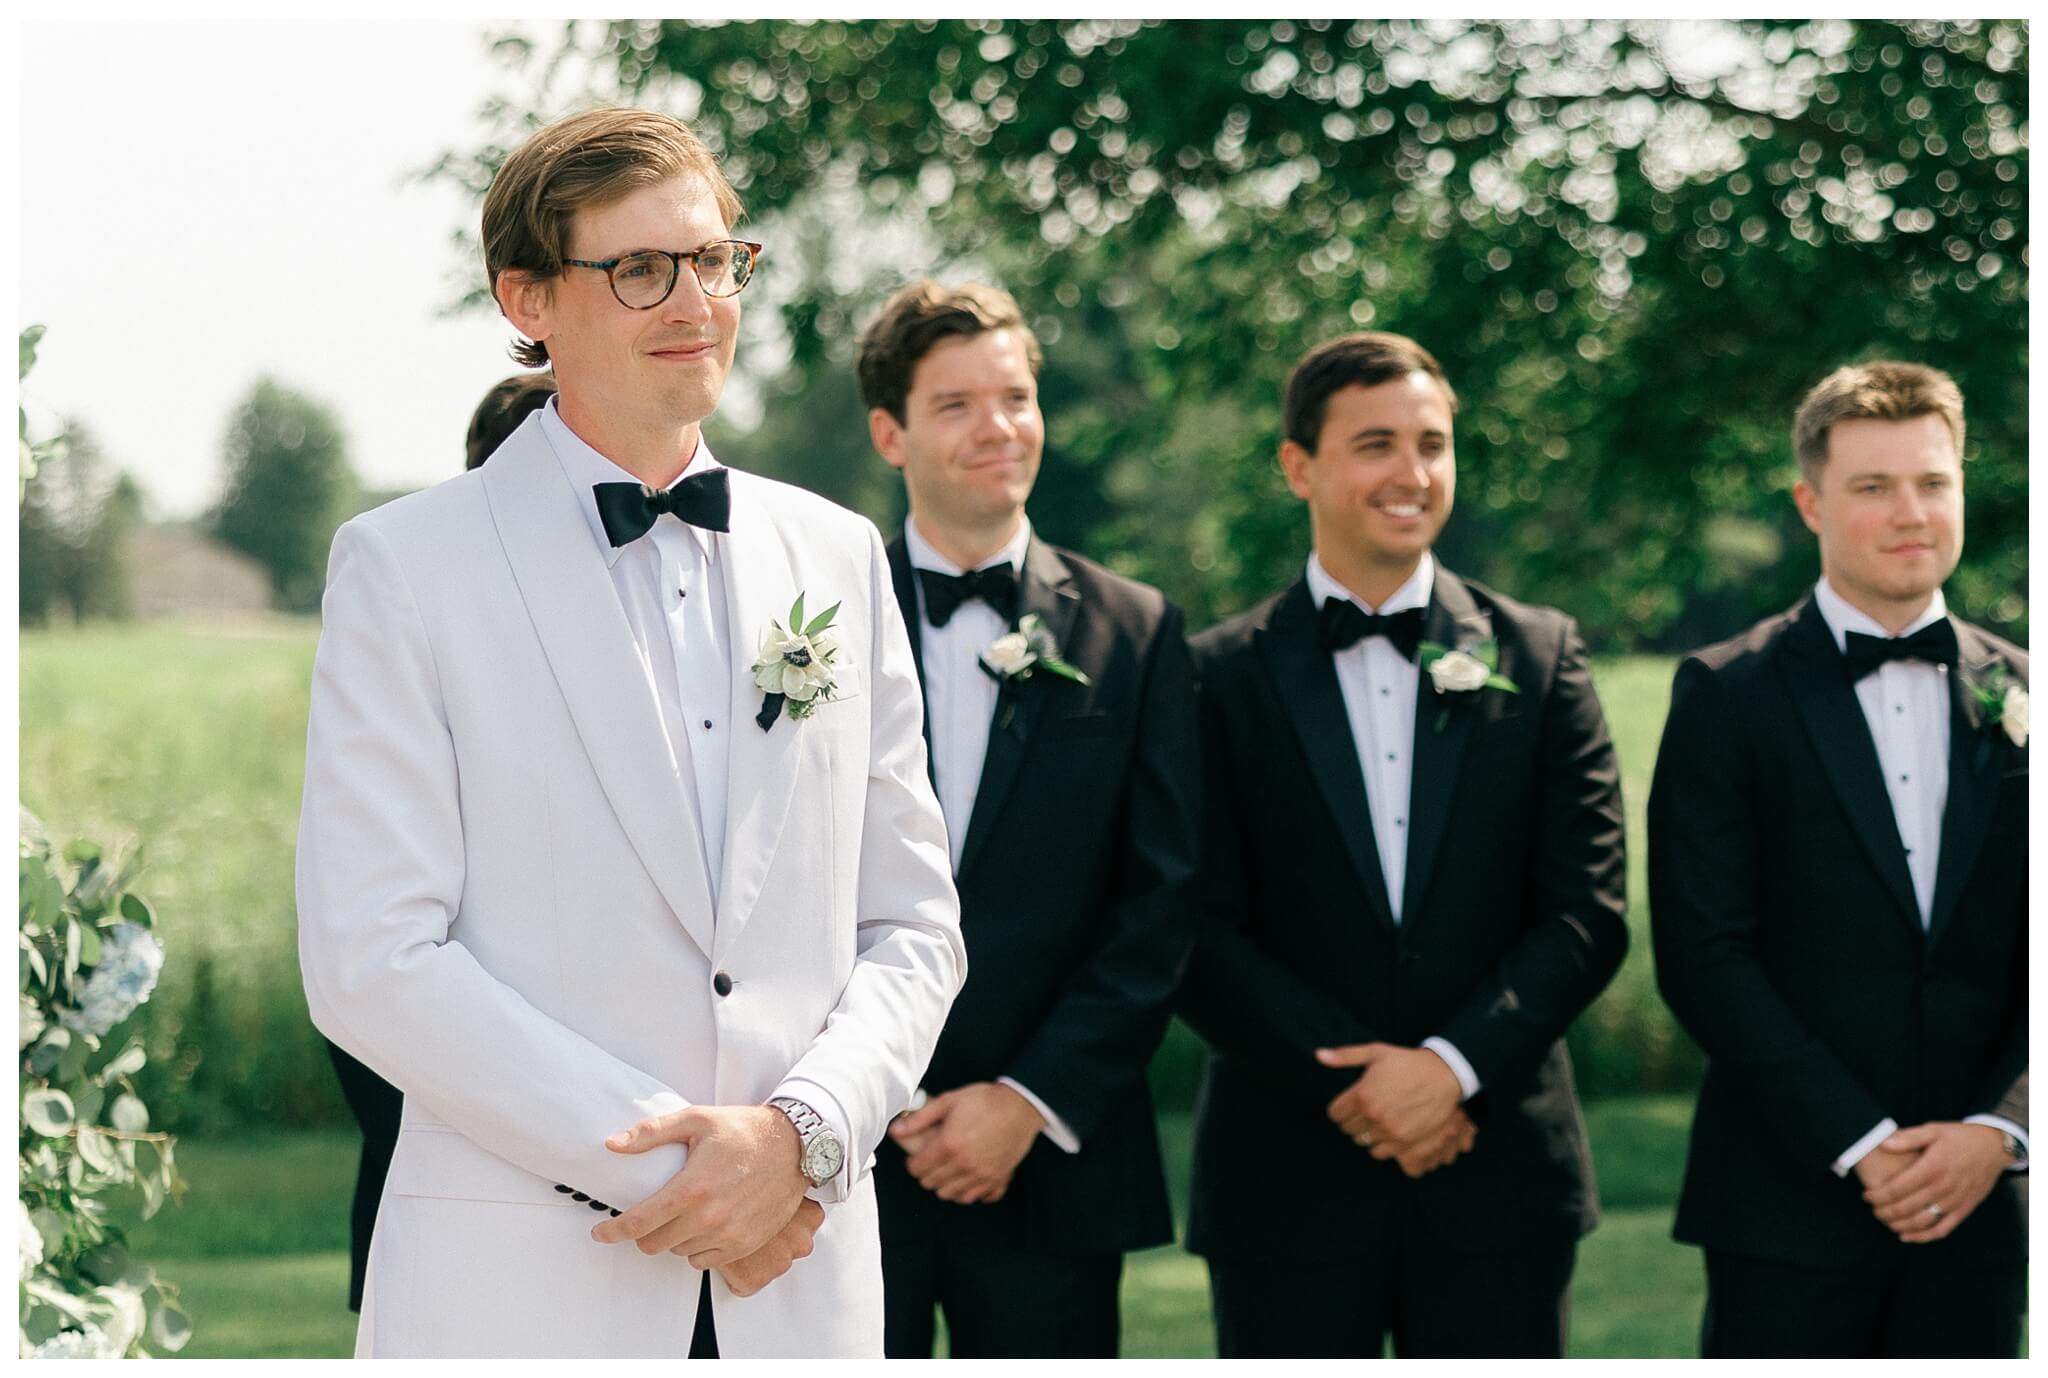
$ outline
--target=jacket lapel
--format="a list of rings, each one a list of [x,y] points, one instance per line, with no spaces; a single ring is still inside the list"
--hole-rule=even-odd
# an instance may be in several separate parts
[[[730,531],[715,538],[718,557],[723,563],[732,677],[728,719],[735,724],[729,760],[726,837],[718,899],[717,940],[722,951],[748,920],[783,839],[783,825],[798,781],[804,723],[790,716],[787,705],[766,732],[755,724],[763,697],[752,676],[760,638],[771,622],[787,622],[790,606],[800,591],[805,595],[807,617],[823,611],[852,590],[802,587],[768,509],[765,488],[749,475],[733,472]]]
[[[936,755],[931,749],[931,721],[928,695],[924,694],[925,678],[922,661],[922,622],[915,585],[915,573],[910,561],[904,536],[900,532],[885,545],[895,597],[905,624],[921,693],[928,776],[936,791]]]
[[[1254,642],[1265,661],[1275,689],[1296,732],[1317,785],[1336,824],[1375,919],[1392,929],[1391,907],[1371,826],[1369,805],[1357,751],[1331,655],[1318,639],[1315,610],[1305,579],[1288,590],[1274,610],[1268,625],[1254,633]]]
[[[483,483],[502,545],[581,742],[622,830],[668,904],[694,941],[709,955],[712,944],[712,897],[696,840],[702,836],[691,788],[680,788],[666,748],[658,708],[604,560],[561,466],[536,419],[527,421],[494,456]]]
[[[1038,671],[1022,684],[1004,686],[999,693],[990,728],[978,790],[963,844],[959,874],[965,876],[981,851],[1014,784],[1033,732],[1046,710],[1047,701],[1061,690],[1062,680],[1046,671]],[[1018,619],[1037,613],[1063,655],[1068,648],[1081,597],[1072,587],[1071,571],[1057,552],[1033,535],[1027,546],[1019,584]]]
[[[1986,729],[1973,691],[1983,683],[1998,658],[1970,626],[1955,620],[1959,657],[1957,673],[1947,676],[1951,695],[1951,722],[1947,788],[1935,887],[1928,932],[1930,944],[1940,936],[1954,909],[1979,854],[2000,782],[1999,760],[2004,740],[1997,728]]]
[[[1785,634],[1783,665],[1789,691],[1838,798],[1846,810],[1855,831],[1898,906],[1899,916],[1917,937],[1923,930],[1904,850],[1869,729],[1840,652],[1819,609],[1810,595]]]
[[[1421,913],[1427,885],[1450,814],[1461,756],[1487,691],[1468,696],[1473,702],[1455,704],[1436,692],[1426,675],[1419,684],[1411,761],[1410,830],[1404,880],[1403,925]],[[1479,607],[1462,581],[1438,564],[1425,617],[1425,639],[1458,650],[1492,638],[1491,617]]]

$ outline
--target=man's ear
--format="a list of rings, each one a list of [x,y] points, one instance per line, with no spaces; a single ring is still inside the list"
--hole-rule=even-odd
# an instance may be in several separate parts
[[[552,280],[523,270],[507,269],[500,272],[494,286],[494,294],[504,316],[523,337],[538,343],[544,342],[552,330]]]
[[[1802,478],[1795,483],[1792,493],[1795,504],[1804,523],[1810,531],[1819,534],[1820,526],[1817,509],[1819,496],[1816,486]]]
[[[1308,467],[1313,459],[1309,452],[1295,441],[1287,440],[1282,443],[1279,453],[1279,462],[1290,488],[1297,497],[1306,500],[1311,496],[1308,482]]]
[[[871,409],[868,415],[871,440],[875,448],[892,467],[902,469],[906,462],[903,425],[885,408],[877,407]]]

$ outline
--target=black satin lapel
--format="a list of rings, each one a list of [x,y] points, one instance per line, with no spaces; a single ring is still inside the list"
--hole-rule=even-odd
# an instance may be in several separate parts
[[[1936,880],[1929,926],[1930,943],[1940,936],[1979,854],[1999,785],[1999,766],[2007,742],[1999,728],[1984,728],[1973,690],[1988,676],[1995,659],[1967,626],[1958,623],[1959,664],[1957,673],[1949,675],[1951,714],[1948,778]]]
[[[1427,884],[1448,823],[1464,747],[1486,696],[1500,691],[1482,690],[1462,704],[1437,693],[1418,668],[1420,679],[1411,753],[1411,787],[1408,850],[1404,877],[1403,924],[1422,913]],[[1439,566],[1425,615],[1425,640],[1455,648],[1465,648],[1492,638],[1491,618],[1476,603],[1462,582]]]
[[[925,694],[925,679],[922,662],[922,639],[923,623],[917,599],[914,571],[909,559],[905,537],[900,533],[885,545],[895,596],[905,624],[921,693],[924,737],[927,745],[927,764],[928,776],[936,790],[935,754],[931,747],[931,725],[929,704]]]
[[[1331,656],[1317,639],[1316,622],[1306,584],[1297,584],[1275,611],[1271,624],[1255,634],[1255,641],[1273,679],[1274,687],[1299,738],[1311,772],[1337,827],[1374,917],[1389,928],[1393,926],[1391,906],[1373,832],[1368,800],[1357,751]]]
[[[1034,730],[1052,698],[1080,688],[1042,669],[1022,683],[1005,685],[999,693],[992,718],[978,791],[963,845],[959,874],[965,876],[986,840],[1014,784]],[[1034,538],[1028,546],[1019,583],[1018,619],[1037,613],[1062,653],[1067,649],[1081,600],[1071,586],[1071,573],[1057,553]]]
[[[1786,636],[1781,660],[1789,692],[1809,732],[1824,769],[1857,834],[1899,907],[1899,916],[1917,936],[1923,929],[1902,842],[1864,714],[1833,638],[1817,608],[1810,601]]]

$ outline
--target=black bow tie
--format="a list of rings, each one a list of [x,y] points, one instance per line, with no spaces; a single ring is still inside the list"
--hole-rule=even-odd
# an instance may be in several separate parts
[[[1424,628],[1424,609],[1417,607],[1383,615],[1367,613],[1350,599],[1330,598],[1321,605],[1319,630],[1322,643],[1333,652],[1345,649],[1370,636],[1384,636],[1402,656],[1412,661],[1416,659]]]
[[[987,568],[956,576],[928,569],[919,569],[917,573],[923,590],[926,616],[933,627],[943,627],[963,602],[979,597],[1007,622],[1014,620],[1017,604],[1017,578],[1014,566],[1007,561]]]
[[[666,490],[654,490],[639,484],[620,482],[597,483],[593,487],[597,508],[607,536],[613,547],[621,547],[643,536],[664,512],[690,524],[712,531],[729,532],[730,499],[728,471],[720,466],[689,476]]]
[[[1909,635],[1900,637],[1880,637],[1852,631],[1846,633],[1845,660],[1852,683],[1860,680],[1889,661],[1910,659],[1953,668],[1958,664],[1958,645],[1953,623],[1945,617]]]

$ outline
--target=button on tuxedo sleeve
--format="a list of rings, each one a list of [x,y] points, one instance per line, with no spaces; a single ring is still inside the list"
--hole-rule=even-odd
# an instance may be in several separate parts
[[[685,1108],[683,1096],[543,1013],[484,969],[449,930],[463,892],[464,854],[455,756],[428,634],[396,558],[377,529],[357,520],[343,527],[334,541],[313,678],[296,875],[300,960],[309,1010],[320,1031],[472,1141],[548,1182],[564,1182],[610,1202],[637,1203],[682,1168],[682,1148],[670,1144],[638,1156],[609,1152],[604,1138],[648,1116]]]

